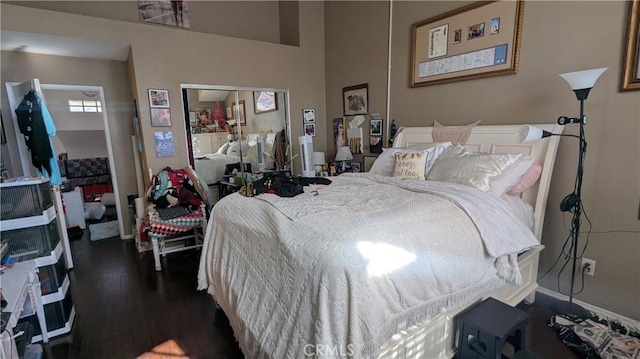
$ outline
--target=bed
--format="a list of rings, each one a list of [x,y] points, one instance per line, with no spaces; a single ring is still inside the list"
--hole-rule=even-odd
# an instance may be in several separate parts
[[[305,193],[290,199],[269,195],[248,198],[235,194],[220,201],[214,209],[206,232],[198,279],[200,289],[207,289],[227,316],[244,355],[253,358],[294,358],[311,355],[321,358],[338,356],[372,358],[421,358],[450,357],[454,356],[454,317],[463,310],[490,295],[514,306],[523,300],[534,301],[542,227],[547,197],[559,137],[552,137],[526,144],[515,143],[518,126],[476,126],[464,147],[474,152],[527,154],[543,167],[540,180],[520,196],[531,208],[532,225],[528,227],[501,198],[464,185],[432,181],[403,180],[372,174],[355,174],[336,177],[331,185],[305,187]],[[395,140],[394,147],[405,147],[432,142],[432,127],[404,128]],[[545,130],[559,134],[563,128],[553,125],[539,125]]]
[[[231,164],[240,162],[240,151],[239,147],[242,147],[243,159],[243,163],[251,163],[252,171],[257,171],[258,167],[257,152],[256,145],[259,134],[248,134],[242,144],[238,142],[232,142],[232,143],[221,147],[219,151],[215,153],[208,153],[198,156],[195,160],[194,166],[197,175],[209,185],[214,185],[218,182],[223,179],[225,169],[227,164]],[[273,153],[275,150],[274,145],[276,133],[266,133],[265,140],[265,151],[272,156],[267,156],[267,168],[273,167]]]

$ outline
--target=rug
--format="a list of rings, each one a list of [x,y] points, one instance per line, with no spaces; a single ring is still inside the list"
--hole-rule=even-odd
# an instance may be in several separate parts
[[[619,322],[606,319],[593,314],[592,317],[584,320],[573,320],[567,317],[559,315],[551,317],[549,326],[555,329],[556,333],[563,343],[586,358],[621,359],[640,359],[640,330],[637,328],[631,328]]]
[[[93,241],[105,239],[114,237],[119,236],[119,226],[118,221],[110,221],[106,222],[102,222],[93,224],[89,224],[90,234],[90,239]]]

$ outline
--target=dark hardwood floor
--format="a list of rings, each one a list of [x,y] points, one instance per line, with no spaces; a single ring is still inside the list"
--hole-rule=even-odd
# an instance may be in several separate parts
[[[243,358],[224,315],[216,312],[212,299],[207,293],[196,291],[197,272],[200,252],[181,252],[169,255],[163,262],[163,272],[157,273],[154,269],[152,252],[138,254],[132,240],[109,239],[95,242],[88,241],[86,234],[84,238],[71,242],[75,268],[70,273],[72,296],[77,313],[71,334],[66,337],[55,339],[50,347],[45,349],[48,358],[132,358],[151,353],[154,347],[164,344],[170,348],[172,343],[184,352],[184,356],[167,355],[172,358]],[[554,299],[538,294],[535,304],[529,306],[522,304],[518,307],[532,314],[526,333],[527,348],[534,351],[542,358],[580,358],[561,343],[547,323],[552,313],[549,307]],[[156,349],[155,353],[163,352],[168,349]]]

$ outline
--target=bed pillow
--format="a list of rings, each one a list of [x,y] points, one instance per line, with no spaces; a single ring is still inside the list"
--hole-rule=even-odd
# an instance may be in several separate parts
[[[379,155],[370,168],[369,173],[392,177],[393,176],[395,165],[395,154],[399,152],[408,153],[414,153],[426,150],[430,150],[425,163],[425,176],[431,168],[433,164],[437,159],[447,148],[451,146],[451,142],[444,142],[442,143],[429,143],[419,144],[403,148],[393,148],[383,149],[383,153]]]
[[[491,192],[500,196],[504,195],[509,190],[517,184],[533,163],[535,157],[526,155],[522,155],[518,160],[509,166],[498,176],[491,179]]]
[[[226,154],[229,155],[239,156],[241,144],[237,141],[234,141],[229,144]]]
[[[432,133],[433,140],[436,142],[440,142],[449,141],[455,144],[466,144],[467,141],[474,127],[482,121],[477,121],[473,123],[469,124],[465,126],[444,126],[434,120],[434,125]]]
[[[425,165],[427,158],[427,150],[419,152],[399,152],[395,153],[395,163],[393,177],[403,179],[410,179],[425,180]]]
[[[221,146],[220,147],[216,152],[218,154],[226,154],[228,149],[230,146],[231,145],[227,142]]]
[[[447,182],[451,182],[463,184],[477,188],[485,192],[489,192],[491,188],[491,179],[499,175],[510,165],[517,161],[521,154],[501,154],[471,153],[463,147],[459,146],[454,146],[446,150],[438,159],[433,166],[426,179]]]
[[[534,162],[520,179],[518,183],[510,189],[507,193],[508,195],[517,196],[521,194],[527,190],[535,185],[539,179],[541,175],[542,170],[542,166]]]

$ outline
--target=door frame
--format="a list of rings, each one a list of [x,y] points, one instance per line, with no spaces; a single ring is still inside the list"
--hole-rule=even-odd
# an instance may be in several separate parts
[[[190,89],[195,90],[212,90],[235,91],[235,102],[238,103],[238,92],[243,91],[267,91],[280,93],[284,93],[285,123],[286,121],[285,128],[288,144],[286,151],[290,157],[289,161],[293,174],[294,164],[291,160],[293,157],[293,150],[291,126],[290,95],[290,89],[267,88],[240,86],[218,85],[188,84],[181,83],[180,86],[181,102],[183,105],[183,114],[185,115],[185,135],[189,139],[187,132],[189,131],[189,126],[186,125],[189,123],[189,119],[188,115],[189,109],[184,107],[185,101],[184,94],[184,90]],[[189,162],[193,155],[189,148],[188,142],[186,145],[187,162]],[[238,135],[242,137],[242,126],[238,126]]]
[[[116,198],[116,209],[118,217],[118,222],[120,238],[124,239],[132,237],[125,234],[123,217],[124,215],[122,208],[116,171],[108,119],[108,113],[104,93],[104,89],[102,86],[82,85],[54,84],[50,84],[40,83],[40,90],[84,91],[98,91],[102,107],[102,114],[104,127],[104,131],[107,148],[109,166],[114,194]],[[30,167],[30,163],[26,149],[20,146],[26,146],[24,141],[19,141],[22,135],[19,131],[15,118],[14,119],[14,126],[16,133],[18,145],[24,172],[25,162]],[[6,83],[13,86],[21,84],[17,82]],[[44,99],[46,105],[46,100],[42,94],[38,94]]]

